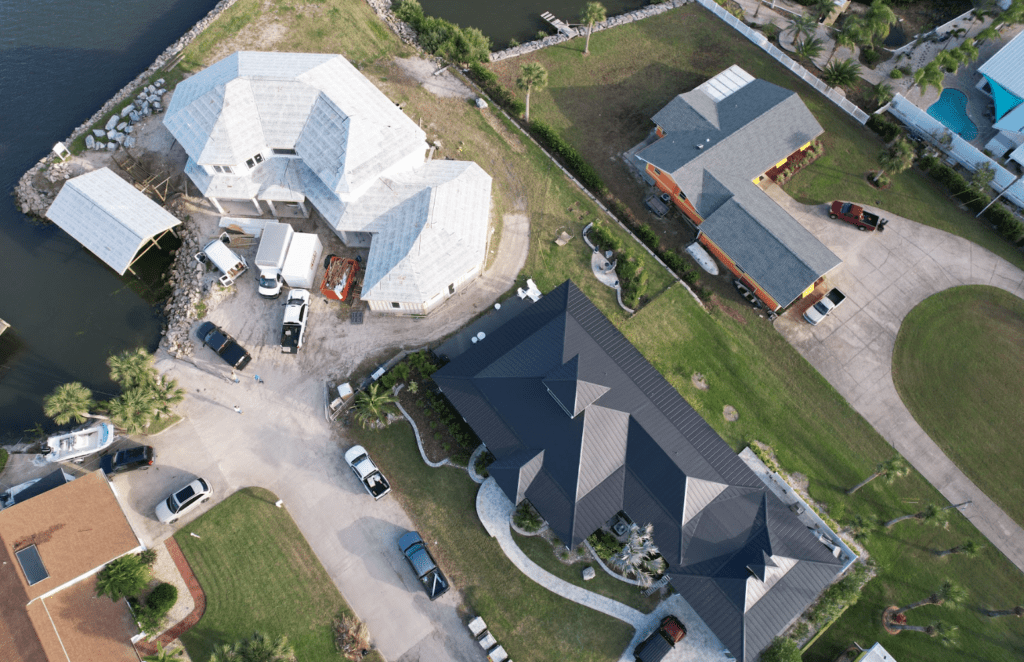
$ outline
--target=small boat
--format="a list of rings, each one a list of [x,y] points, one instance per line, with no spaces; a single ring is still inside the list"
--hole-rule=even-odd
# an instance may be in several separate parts
[[[90,426],[77,429],[63,434],[51,436],[47,439],[46,444],[49,448],[45,455],[46,461],[53,463],[74,460],[104,450],[113,443],[115,437],[113,424],[107,422],[103,422]]]
[[[711,275],[716,276],[720,273],[715,260],[699,243],[695,242],[686,247],[686,252],[697,262],[699,266]]]

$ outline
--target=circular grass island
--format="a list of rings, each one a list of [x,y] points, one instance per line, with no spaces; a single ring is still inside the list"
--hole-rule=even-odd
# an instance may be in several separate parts
[[[924,300],[905,317],[896,340],[891,371],[897,392],[915,419],[951,460],[988,496],[1019,524],[1024,525],[1024,301],[998,288],[986,286],[962,286],[940,292]]]

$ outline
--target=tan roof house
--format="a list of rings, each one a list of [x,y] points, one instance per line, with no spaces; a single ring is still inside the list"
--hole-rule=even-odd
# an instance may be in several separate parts
[[[0,660],[7,662],[135,662],[139,660],[131,641],[140,632],[124,600],[114,602],[106,597],[95,597],[96,575],[107,563],[123,555],[144,549],[131,527],[112,488],[100,470],[0,511]]]

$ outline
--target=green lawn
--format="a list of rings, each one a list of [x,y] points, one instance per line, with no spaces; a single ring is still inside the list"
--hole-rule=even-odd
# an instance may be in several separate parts
[[[332,619],[342,613],[351,613],[346,603],[287,511],[274,506],[278,496],[262,488],[248,488],[239,491],[175,534],[175,539],[184,553],[206,596],[206,610],[200,622],[180,638],[194,662],[205,662],[217,644],[234,642],[259,631],[271,636],[286,635],[295,648],[297,659],[307,662],[340,660],[333,638]]]
[[[845,525],[859,516],[884,520],[920,509],[925,503],[947,504],[944,498],[917,473],[890,486],[876,480],[850,498],[844,491],[870,473],[877,462],[892,455],[892,449],[784,339],[748,308],[736,305],[731,315],[721,309],[709,314],[700,309],[682,288],[676,285],[619,328],[736,451],[755,439],[773,445],[785,469],[809,476],[811,496],[829,506],[830,514]],[[1024,591],[1021,573],[989,545],[974,560],[952,555],[938,559],[932,553],[970,539],[985,542],[971,523],[954,511],[946,528],[903,523],[887,531],[870,535],[865,544],[880,573],[866,588],[859,603],[844,614],[804,655],[804,662],[830,662],[853,642],[882,642],[896,659],[963,660],[1016,660],[1024,643],[1024,623],[1019,619],[988,619],[977,610],[1018,604]],[[948,577],[956,578],[971,589],[968,606],[957,613],[930,606],[910,612],[910,624],[926,625],[941,618],[960,627],[961,646],[947,649],[925,636],[908,632],[892,638],[881,627],[881,610],[892,604],[904,604],[925,598]],[[710,388],[699,391],[689,381],[693,372],[704,373]],[[740,419],[730,424],[721,416],[724,404],[735,406]]]
[[[879,138],[709,12],[694,3],[648,19],[592,35],[590,57],[581,57],[582,40],[576,40],[490,65],[503,84],[512,90],[521,65],[538,61],[549,71],[549,87],[531,94],[531,116],[559,129],[600,173],[611,190],[671,242],[672,224],[654,221],[642,207],[639,187],[627,173],[619,155],[643,140],[654,127],[650,118],[674,97],[693,88],[735,63],[756,77],[796,91],[824,129],[825,156],[787,182],[786,191],[802,202],[816,204],[841,198],[874,205],[905,217],[962,236],[1024,268],[1024,256],[982,223],[953,204],[927,176],[915,170],[892,176],[893,187],[878,191],[865,180],[869,170],[878,168],[876,159],[883,146]]]
[[[479,486],[471,481],[465,471],[449,467],[430,469],[420,458],[410,426],[397,423],[380,432],[351,428],[350,434],[367,448],[386,475],[392,476],[392,496],[398,499],[424,537],[440,541],[432,551],[451,581],[454,590],[461,592],[468,612],[481,615],[511,658],[520,662],[564,660],[601,662],[618,659],[633,635],[633,629],[627,624],[564,599],[544,589],[525,576],[505,557],[496,541],[487,534],[476,515],[475,500]]]
[[[1020,444],[1024,427],[1024,409],[1021,405],[1024,381],[1024,301],[996,287],[966,286],[947,290],[927,298],[905,318],[896,341],[893,362],[893,378],[900,396],[919,424],[968,477],[1020,524],[1024,524],[1024,447]]]

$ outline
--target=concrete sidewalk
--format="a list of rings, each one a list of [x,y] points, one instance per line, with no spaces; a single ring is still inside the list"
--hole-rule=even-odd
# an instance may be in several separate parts
[[[953,504],[972,501],[961,510],[988,540],[1024,572],[1024,530],[958,469],[917,423],[898,395],[892,377],[892,360],[896,337],[904,317],[925,298],[951,287],[970,284],[990,285],[1024,298],[1024,271],[970,241],[869,206],[864,207],[891,220],[884,232],[860,232],[842,221],[828,219],[828,205],[800,205],[774,185],[766,189],[770,196],[843,260],[843,264],[828,280],[845,292],[849,300],[815,328],[790,311],[775,322],[776,328],[840,393],[877,431]]]

